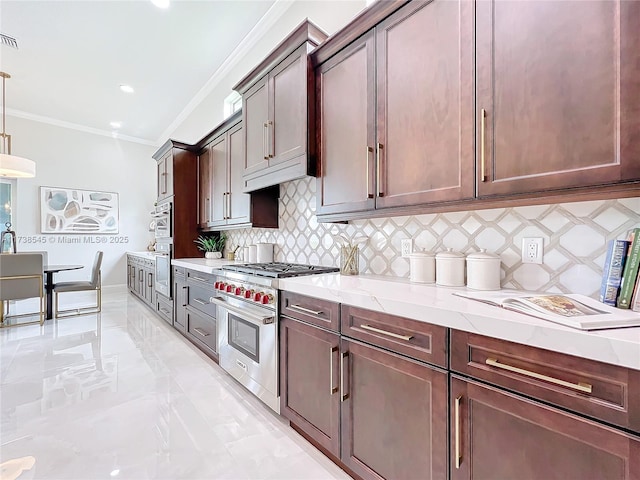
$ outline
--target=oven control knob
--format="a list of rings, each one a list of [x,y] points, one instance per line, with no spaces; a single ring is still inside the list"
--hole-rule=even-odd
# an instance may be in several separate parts
[[[261,303],[264,304],[268,304],[273,303],[273,295],[269,294],[265,294],[262,296]]]
[[[230,284],[226,286],[226,292],[231,293],[235,288],[235,286],[231,284]]]
[[[236,296],[237,295],[242,295],[244,292],[244,288],[242,287],[236,287],[234,292]]]
[[[216,288],[218,288],[220,290],[224,290],[226,286],[224,282],[219,282]]]
[[[254,293],[254,291],[250,289],[244,292],[244,297],[247,299],[251,299]]]
[[[257,302],[261,302],[263,294],[262,292],[256,292],[253,299]]]
[[[219,289],[220,283],[222,282],[215,282],[214,284],[214,288],[217,289]]]

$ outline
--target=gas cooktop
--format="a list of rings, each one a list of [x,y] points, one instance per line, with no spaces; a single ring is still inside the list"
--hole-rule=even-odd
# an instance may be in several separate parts
[[[275,262],[269,263],[252,263],[233,265],[226,265],[222,267],[223,270],[249,274],[260,276],[276,278],[281,278],[305,275],[336,272],[340,269],[336,267],[329,267],[314,265],[309,265]]]

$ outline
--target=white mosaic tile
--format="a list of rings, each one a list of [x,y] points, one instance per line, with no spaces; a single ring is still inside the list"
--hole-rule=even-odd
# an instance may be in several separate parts
[[[629,229],[640,225],[640,198],[533,206],[359,220],[344,224],[330,224],[318,223],[314,213],[316,205],[316,178],[305,178],[283,184],[281,188],[279,229],[247,229],[226,231],[229,236],[228,245],[247,245],[261,241],[273,242],[275,260],[335,266],[339,266],[339,233],[351,239],[358,236],[368,237],[367,243],[361,246],[359,261],[361,273],[409,277],[409,260],[401,258],[401,239],[413,237],[415,248],[437,251],[452,247],[466,253],[483,248],[502,256],[502,287],[581,293],[596,297],[606,251],[606,241],[615,238],[624,238]],[[526,236],[544,238],[544,257],[542,265],[521,264],[521,239]]]

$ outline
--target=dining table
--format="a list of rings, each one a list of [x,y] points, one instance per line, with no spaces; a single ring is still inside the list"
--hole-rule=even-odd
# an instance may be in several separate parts
[[[53,318],[53,294],[55,285],[53,281],[54,274],[59,272],[75,270],[84,268],[84,265],[65,264],[48,264],[43,266],[43,270],[45,275],[45,289],[46,307],[45,318],[48,320]]]

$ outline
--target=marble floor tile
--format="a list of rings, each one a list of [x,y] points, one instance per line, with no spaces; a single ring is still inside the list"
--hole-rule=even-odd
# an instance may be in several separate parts
[[[265,479],[346,479],[350,478],[202,353],[128,293],[103,294],[103,313],[48,321],[43,326],[26,326],[0,330],[0,464],[5,465],[0,477],[24,479]],[[19,475],[9,477],[8,466],[11,461],[34,465]]]

